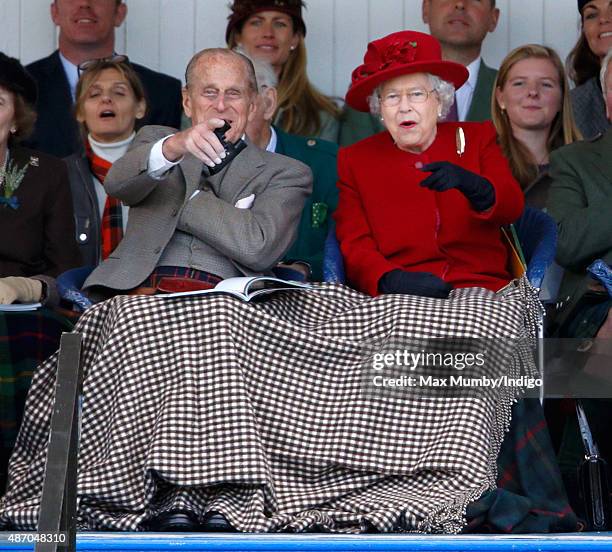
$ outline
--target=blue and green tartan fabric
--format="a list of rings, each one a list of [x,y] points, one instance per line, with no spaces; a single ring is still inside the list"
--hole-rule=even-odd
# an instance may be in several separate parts
[[[8,463],[21,421],[26,397],[33,372],[38,365],[58,349],[61,333],[71,331],[73,326],[67,319],[48,309],[42,309],[38,311],[24,312],[0,312],[0,495],[4,490]]]
[[[467,514],[468,524],[465,532],[484,533],[535,533],[572,532],[578,530],[578,519],[569,504],[541,405],[538,399],[522,399],[513,405],[511,423],[500,450],[497,461],[497,488],[485,494],[478,500],[468,506]]]

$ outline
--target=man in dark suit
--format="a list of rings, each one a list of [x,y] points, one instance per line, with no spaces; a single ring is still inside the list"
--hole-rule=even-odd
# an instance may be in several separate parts
[[[495,30],[499,19],[499,10],[495,5],[495,0],[423,0],[422,9],[423,21],[429,25],[430,33],[441,43],[443,59],[460,63],[466,66],[469,72],[469,79],[456,93],[457,114],[455,120],[464,121],[483,121],[491,118],[490,110],[492,90],[497,71],[488,67],[481,58],[482,44],[487,35]]]
[[[78,74],[78,65],[88,60],[114,56],[115,28],[121,25],[127,14],[127,5],[119,0],[55,0],[51,5],[51,18],[59,28],[59,48],[49,56],[29,64],[27,69],[37,82],[39,90],[37,107],[38,119],[34,133],[27,143],[28,146],[64,158],[81,148],[77,125],[72,109]],[[142,124],[157,124],[179,128],[181,113],[181,84],[179,80],[137,64],[132,64],[142,81],[147,95],[148,112]]]

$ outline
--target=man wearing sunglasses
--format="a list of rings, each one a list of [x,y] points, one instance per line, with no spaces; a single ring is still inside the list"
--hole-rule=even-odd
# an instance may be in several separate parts
[[[27,145],[60,157],[65,157],[81,149],[77,124],[73,114],[73,105],[76,86],[79,76],[78,67],[90,60],[115,57],[115,28],[122,24],[127,14],[127,5],[121,0],[54,0],[51,6],[51,18],[59,28],[58,49],[49,56],[29,64],[26,68],[38,83],[39,95],[37,108],[38,118],[35,130]],[[181,115],[181,84],[179,80],[137,64],[132,64],[144,86],[147,97],[148,111],[142,124],[156,124],[179,127]]]

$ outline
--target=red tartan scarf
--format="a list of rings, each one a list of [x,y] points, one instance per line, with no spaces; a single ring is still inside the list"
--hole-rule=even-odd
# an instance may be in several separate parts
[[[106,259],[117,246],[123,237],[123,230],[122,207],[120,200],[107,195],[102,218],[101,233],[102,259]],[[90,169],[103,186],[105,178],[112,164],[94,153],[88,140],[86,140],[86,153],[89,163]]]

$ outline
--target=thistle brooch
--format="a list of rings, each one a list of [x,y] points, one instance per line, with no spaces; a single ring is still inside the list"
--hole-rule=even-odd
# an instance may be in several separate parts
[[[11,160],[4,168],[0,169],[0,205],[4,205],[16,210],[19,206],[18,198],[14,196],[15,191],[18,189],[24,177],[28,167],[28,163],[20,168]]]

